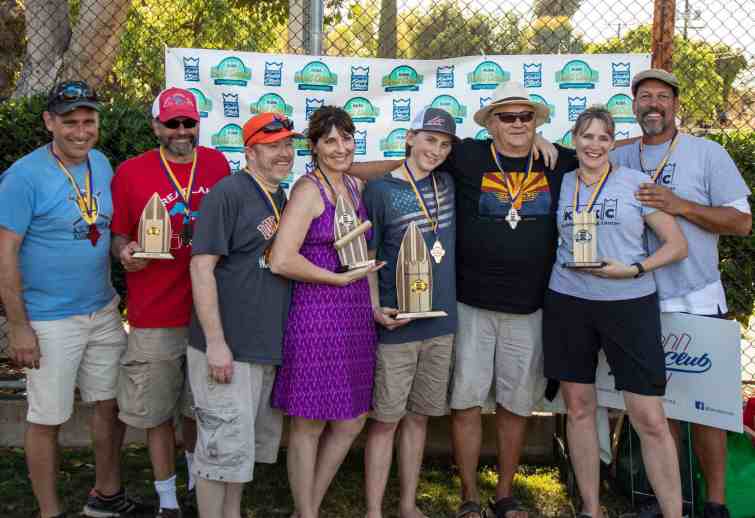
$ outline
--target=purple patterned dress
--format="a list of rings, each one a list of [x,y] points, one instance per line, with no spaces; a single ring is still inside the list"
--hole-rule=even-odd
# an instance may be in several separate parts
[[[345,287],[299,282],[294,282],[288,321],[284,336],[282,365],[278,372],[273,390],[272,405],[289,415],[318,420],[345,420],[357,417],[370,409],[372,395],[377,337],[373,317],[368,281],[364,278]],[[321,215],[313,220],[300,250],[301,254],[314,264],[334,272],[340,265],[337,253],[333,245],[335,207],[328,199],[318,178],[309,173],[306,177],[318,185],[325,209]],[[366,209],[360,201],[357,213],[362,220],[366,219]],[[359,201],[358,192],[347,177],[348,186]]]

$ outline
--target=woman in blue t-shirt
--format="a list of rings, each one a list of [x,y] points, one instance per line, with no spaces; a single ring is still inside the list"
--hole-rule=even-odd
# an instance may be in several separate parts
[[[634,197],[640,184],[649,181],[644,173],[623,167],[613,167],[609,160],[609,152],[613,146],[615,125],[610,113],[604,107],[591,107],[579,116],[572,131],[579,164],[579,169],[564,175],[558,207],[559,246],[544,305],[543,332],[546,377],[559,380],[567,411],[567,434],[570,452],[583,503],[582,516],[600,517],[599,492],[599,452],[596,421],[597,398],[595,380],[599,349],[604,350],[618,390],[622,390],[628,413],[639,434],[647,473],[665,517],[681,517],[680,478],[675,444],[670,433],[662,404],[666,383],[664,354],[661,340],[660,315],[654,278],[646,273],[687,257],[687,243],[674,217],[643,205]],[[645,230],[651,228],[664,244],[649,256],[645,246]]]

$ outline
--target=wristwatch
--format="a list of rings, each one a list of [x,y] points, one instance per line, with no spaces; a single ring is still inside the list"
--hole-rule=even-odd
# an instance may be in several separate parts
[[[631,264],[633,265],[631,266],[636,266],[638,271],[636,275],[635,274],[633,278],[638,278],[642,277],[645,273],[646,271],[640,262],[636,262]]]

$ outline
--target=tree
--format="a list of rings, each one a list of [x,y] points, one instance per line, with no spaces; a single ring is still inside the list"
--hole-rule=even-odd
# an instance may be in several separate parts
[[[324,53],[331,56],[352,55],[367,57],[373,57],[377,55],[378,49],[378,43],[376,37],[377,28],[375,22],[378,18],[378,10],[372,5],[365,7],[357,3],[350,5],[345,18],[339,17],[331,30],[324,37]]]
[[[23,9],[17,0],[0,0],[0,100],[12,94],[12,87],[18,73],[18,65],[21,61],[23,56],[23,42],[24,18]]]
[[[541,16],[534,20],[531,26],[525,32],[526,50],[530,53],[549,54],[572,53],[584,53],[585,44],[581,36],[576,34],[568,16]]]
[[[381,0],[378,40],[378,57],[385,58],[395,58],[398,48],[397,35],[397,27],[398,13],[396,0]]]
[[[535,0],[533,8],[533,12],[536,18],[547,17],[562,17],[571,18],[579,9],[581,4],[581,0]]]

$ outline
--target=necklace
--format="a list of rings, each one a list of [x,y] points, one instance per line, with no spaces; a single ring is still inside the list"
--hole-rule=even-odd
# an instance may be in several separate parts
[[[499,170],[502,174],[504,179],[504,183],[510,200],[510,208],[505,219],[509,224],[510,228],[514,230],[522,219],[518,212],[517,207],[521,208],[522,202],[519,198],[524,191],[524,188],[532,170],[534,160],[532,150],[529,152],[525,176],[520,184],[518,189],[514,191],[513,183],[510,177],[510,173],[504,171],[498,159],[498,154],[493,143],[491,143],[490,147],[493,158]]]
[[[98,216],[98,209],[93,194],[93,177],[91,163],[88,154],[86,160],[87,172],[85,182],[85,195],[81,195],[81,190],[73,175],[54,151],[51,143],[48,148],[50,153],[55,159],[60,169],[65,175],[74,191],[76,199],[76,205],[83,220],[89,225],[87,237],[94,248],[101,235],[95,223]]]
[[[423,195],[417,186],[416,181],[407,161],[403,162],[403,173],[406,179],[411,185],[418,203],[424,214],[430,224],[435,235],[435,241],[431,249],[430,253],[437,264],[440,264],[445,254],[445,251],[438,237],[440,201],[436,177],[432,172],[430,175],[432,180],[435,203],[435,219],[432,218]]]

